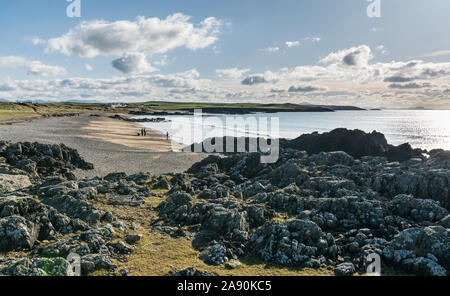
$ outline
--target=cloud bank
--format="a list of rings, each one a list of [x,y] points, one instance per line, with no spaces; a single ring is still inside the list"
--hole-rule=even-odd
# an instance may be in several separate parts
[[[135,21],[121,21],[109,22],[102,20],[98,20],[87,22],[83,22],[62,36],[45,40],[38,38],[33,39],[33,44],[46,44],[46,52],[59,52],[65,55],[75,55],[87,58],[92,58],[101,55],[115,55],[120,56],[128,52],[140,52],[148,54],[162,54],[174,49],[182,47],[192,50],[196,50],[206,48],[212,46],[218,39],[220,32],[221,22],[214,17],[210,17],[205,19],[196,25],[190,22],[190,17],[180,13],[169,15],[166,19],[138,17]]]
[[[15,56],[7,56],[5,57],[0,57],[0,67],[13,68],[25,68],[28,74],[32,75],[41,76],[59,76],[66,75],[67,71],[63,68],[58,66],[52,66],[44,64],[39,61],[30,61],[24,58]]]

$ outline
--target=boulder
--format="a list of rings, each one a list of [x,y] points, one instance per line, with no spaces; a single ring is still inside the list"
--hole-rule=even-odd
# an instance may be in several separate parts
[[[39,225],[29,221],[24,218],[19,216],[15,215],[0,219],[0,251],[4,252],[13,251],[27,250],[32,248],[39,235]]]
[[[338,276],[352,276],[355,272],[355,268],[353,264],[351,263],[342,263],[338,265],[337,265],[334,271],[335,275]]]
[[[418,222],[428,221],[433,222],[443,219],[448,213],[446,209],[440,207],[439,203],[435,201],[428,199],[419,199],[415,198],[411,195],[397,195],[393,200],[389,202],[389,205],[392,210],[393,214]]]
[[[11,192],[12,192],[26,188],[32,185],[32,184],[28,176],[22,175],[14,175],[0,174],[0,194]]]

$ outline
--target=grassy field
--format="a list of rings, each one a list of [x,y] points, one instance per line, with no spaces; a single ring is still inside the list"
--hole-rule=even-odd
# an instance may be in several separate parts
[[[66,103],[44,103],[40,104],[26,103],[8,103],[0,102],[0,119],[15,118],[20,118],[35,117],[44,115],[63,114],[75,113],[92,112],[102,112],[107,111],[107,105],[99,104]]]
[[[130,106],[134,106],[144,108],[155,110],[181,110],[204,109],[213,109],[217,108],[228,109],[256,109],[267,110],[280,109],[288,111],[307,110],[312,108],[316,106],[312,106],[289,104],[265,104],[243,103],[228,104],[222,103],[212,103],[186,102],[188,103],[180,102],[148,102],[144,103],[130,104]]]
[[[136,207],[108,205],[105,199],[100,197],[95,204],[95,206],[104,210],[112,212],[118,219],[125,221],[133,221],[138,225],[138,229],[134,233],[142,235],[141,239],[137,245],[133,246],[133,252],[122,261],[116,260],[113,262],[118,265],[117,272],[121,269],[127,269],[131,276],[163,276],[168,275],[170,270],[180,270],[191,266],[199,270],[206,271],[213,274],[225,276],[329,276],[334,274],[333,267],[316,269],[309,268],[285,267],[265,262],[255,257],[251,256],[240,258],[241,266],[233,269],[228,269],[225,265],[217,266],[211,266],[204,263],[199,257],[200,253],[192,247],[192,241],[185,238],[172,238],[149,227],[152,223],[152,219],[158,215],[155,209],[162,201],[166,200],[167,190],[152,190],[157,193],[162,197],[151,197],[146,200],[146,204]],[[100,270],[92,274],[98,276],[118,275],[118,272],[115,274]],[[125,234],[116,232],[115,239],[123,241]]]
[[[18,103],[0,102],[0,119],[23,118],[36,117],[44,115],[83,113],[119,112],[141,111],[145,112],[162,111],[192,111],[195,109],[203,109],[204,112],[221,113],[233,113],[237,114],[241,113],[260,112],[331,112],[335,110],[362,110],[351,106],[319,106],[307,105],[285,104],[265,104],[243,103],[229,104],[223,103],[169,102],[157,102],[129,103],[122,107],[112,108],[110,104],[80,103],[71,103],[67,102],[61,103]]]

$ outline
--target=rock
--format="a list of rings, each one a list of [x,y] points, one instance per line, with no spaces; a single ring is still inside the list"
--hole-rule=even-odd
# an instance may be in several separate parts
[[[136,244],[142,237],[142,235],[132,234],[125,236],[125,241],[130,244]]]
[[[11,192],[26,188],[32,185],[32,184],[28,176],[22,175],[12,175],[0,174],[0,194],[4,193]]]
[[[32,248],[39,235],[39,225],[31,222],[19,216],[14,215],[12,216],[0,219],[0,251],[4,252],[13,251],[18,251]]]
[[[289,162],[282,165],[271,173],[271,180],[272,182],[277,184],[280,186],[286,185],[295,180],[296,177],[302,172],[300,168],[294,163]]]
[[[277,222],[267,222],[262,226],[258,228],[251,238],[250,242],[250,246],[254,253],[266,262],[273,262],[285,266],[310,266],[321,267],[312,262],[322,255],[326,255],[330,257],[335,256],[335,247],[333,241],[328,242],[326,235],[314,222],[303,220],[293,220],[281,224]]]
[[[204,250],[200,256],[200,257],[205,263],[216,266],[221,265],[224,263],[229,261],[229,259],[226,254],[227,252],[226,248],[222,245],[217,243],[213,245]]]
[[[367,134],[359,130],[336,129],[328,133],[318,134],[320,133],[305,134],[293,140],[286,143],[284,147],[307,151],[310,154],[316,154],[322,152],[343,151],[356,158],[369,155],[378,156],[384,155],[389,149],[388,143],[383,134],[375,132]],[[358,142],[358,145],[353,144]]]
[[[110,182],[117,182],[123,179],[125,179],[127,178],[127,174],[123,172],[119,172],[117,173],[111,173],[104,177],[103,179]]]
[[[310,154],[316,154],[322,152],[342,151],[356,158],[360,158],[364,156],[385,156],[391,161],[397,161],[401,162],[413,158],[419,158],[423,159],[422,151],[417,149],[412,149],[409,144],[405,144],[398,146],[394,146],[388,145],[387,141],[383,134],[376,132],[368,133],[358,130],[350,130],[339,128],[327,133],[320,134],[316,132],[311,134],[305,134],[284,144],[283,147],[306,151]]]
[[[412,159],[423,159],[424,157],[421,150],[419,149],[413,149],[410,144],[406,143],[398,146],[391,146],[385,155],[388,159],[388,160],[393,161],[403,162]]]
[[[346,153],[341,151],[336,151],[338,152],[328,152],[330,153],[323,152],[311,156],[308,160],[309,162],[313,162],[317,165],[322,165],[331,166],[340,165],[349,166],[353,165],[354,161],[353,157],[352,157]]]
[[[450,235],[449,230],[439,226],[432,226],[423,228],[410,228],[403,231],[394,237],[383,250],[383,256],[388,260],[392,262],[403,270],[408,270],[412,265],[417,273],[425,275],[430,275],[435,270],[440,269],[428,260],[436,263],[446,269],[450,269]],[[428,258],[434,258],[439,261],[437,262]]]
[[[418,199],[413,197],[412,195],[397,195],[393,200],[389,202],[389,205],[392,209],[392,211],[395,215],[419,222],[426,221],[434,222],[443,219],[448,213],[446,209],[440,207],[439,203],[435,201],[431,200]]]
[[[450,215],[447,215],[447,216],[442,219],[437,223],[445,228],[448,228],[449,230],[450,226]]]
[[[193,267],[188,267],[188,268],[181,270],[178,271],[172,270],[168,273],[172,276],[183,277],[191,277],[208,276],[212,276],[213,274],[203,271],[198,270]]]
[[[170,190],[171,188],[171,186],[169,180],[164,176],[159,176],[157,179],[156,183],[153,185],[153,189],[163,189]]]
[[[225,263],[224,267],[227,269],[235,269],[242,265],[238,260],[232,259]]]
[[[116,243],[111,245],[116,253],[121,254],[130,254],[132,250],[132,249],[127,246],[124,242],[120,241],[119,241]]]
[[[191,202],[192,200],[192,199],[191,195],[185,192],[178,192],[171,194],[169,198],[169,202],[172,202],[177,205],[185,205]]]
[[[334,271],[336,276],[352,276],[355,272],[355,268],[353,264],[351,263],[343,263],[338,265],[337,265]]]
[[[66,177],[71,178],[75,177],[69,171],[77,168],[87,170],[93,169],[93,165],[83,160],[76,150],[69,148],[63,144],[57,145],[52,145],[36,143],[27,143],[29,142],[12,144],[4,141],[1,154],[0,155],[6,158],[8,164],[19,167],[26,172],[33,178],[57,175],[63,175]]]

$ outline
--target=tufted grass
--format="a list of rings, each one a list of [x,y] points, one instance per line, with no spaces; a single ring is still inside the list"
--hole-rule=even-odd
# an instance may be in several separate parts
[[[153,210],[166,198],[154,197],[149,197],[144,205],[138,207],[118,206],[110,206],[101,200],[95,203],[95,206],[112,212],[114,216],[123,221],[127,224],[133,222],[138,225],[138,229],[129,233],[141,234],[142,238],[133,248],[132,254],[126,256],[126,261],[122,262],[118,260],[113,260],[118,267],[115,274],[105,271],[98,271],[90,275],[99,276],[106,276],[119,275],[119,272],[122,268],[128,270],[130,276],[167,276],[170,270],[180,270],[191,266],[202,271],[206,271],[213,274],[227,276],[326,276],[333,275],[333,268],[327,268],[319,269],[303,268],[305,269],[284,267],[266,263],[254,257],[250,256],[240,259],[242,265],[234,269],[228,269],[223,266],[208,266],[197,257],[201,254],[192,247],[192,242],[185,238],[173,238],[167,235],[154,230],[150,225],[152,221],[158,214]],[[156,193],[161,194],[167,193],[167,190],[152,191]],[[125,234],[121,234],[119,238],[124,239]]]

